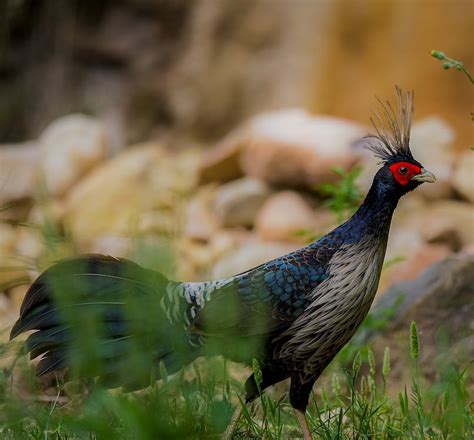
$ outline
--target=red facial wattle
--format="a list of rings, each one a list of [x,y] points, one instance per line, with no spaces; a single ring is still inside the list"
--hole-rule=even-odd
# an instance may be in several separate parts
[[[399,162],[392,164],[389,168],[397,182],[402,185],[406,185],[411,181],[412,177],[421,172],[421,168],[418,166],[409,162]]]

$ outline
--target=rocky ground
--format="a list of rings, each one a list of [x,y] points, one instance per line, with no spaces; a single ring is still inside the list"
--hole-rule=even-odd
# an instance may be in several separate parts
[[[205,148],[172,148],[152,142],[131,146],[118,152],[111,148],[110,135],[98,119],[76,114],[57,119],[35,140],[0,148],[0,289],[0,320],[2,328],[7,328],[13,323],[29,282],[54,259],[79,253],[96,252],[130,258],[180,279],[192,280],[222,277],[237,273],[302,246],[309,240],[325,233],[341,220],[328,206],[320,185],[338,182],[337,166],[346,170],[359,166],[363,171],[357,179],[362,195],[369,188],[377,163],[361,147],[361,139],[369,129],[354,122],[323,116],[312,116],[299,109],[288,109],[257,116],[230,133],[218,143]],[[474,271],[474,152],[456,147],[454,132],[442,120],[431,118],[415,122],[412,138],[414,156],[439,177],[436,185],[426,185],[403,199],[395,215],[378,295],[383,299],[387,290],[393,296],[399,282],[416,283],[422,273],[433,265],[466,280]],[[461,283],[436,288],[436,300],[421,299],[408,305],[403,316],[416,317],[420,307],[425,317],[443,307],[443,326],[457,330],[451,335],[453,342],[468,341],[471,347],[474,324],[472,283]],[[423,331],[431,336],[436,333],[438,320],[424,317]],[[454,260],[464,269],[458,272],[449,265]],[[458,316],[462,307],[466,308],[461,323]],[[396,321],[394,333],[404,327]],[[429,285],[414,291],[429,290]],[[420,279],[428,281],[425,273]]]

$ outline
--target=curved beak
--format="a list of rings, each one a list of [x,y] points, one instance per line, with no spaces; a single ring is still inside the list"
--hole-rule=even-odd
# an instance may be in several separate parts
[[[420,182],[425,182],[432,183],[436,181],[436,178],[434,174],[424,168],[422,168],[420,173],[419,173],[412,177],[412,181],[413,180]]]

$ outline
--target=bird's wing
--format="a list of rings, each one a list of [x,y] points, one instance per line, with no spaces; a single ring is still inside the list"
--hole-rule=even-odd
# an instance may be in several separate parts
[[[311,293],[327,276],[328,262],[333,253],[327,246],[313,246],[299,250],[264,264],[253,269],[224,281],[216,288],[207,292],[207,297],[201,301],[199,305],[191,308],[190,330],[205,335],[229,335],[244,336],[267,335],[287,329],[294,321],[311,303]]]

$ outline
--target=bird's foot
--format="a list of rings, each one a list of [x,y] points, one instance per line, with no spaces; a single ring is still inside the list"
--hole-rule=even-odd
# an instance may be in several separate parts
[[[312,440],[312,437],[311,432],[308,425],[304,412],[301,411],[297,409],[295,409],[295,414],[302,430],[303,432],[303,440]]]

